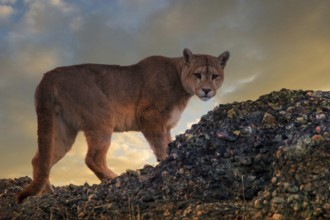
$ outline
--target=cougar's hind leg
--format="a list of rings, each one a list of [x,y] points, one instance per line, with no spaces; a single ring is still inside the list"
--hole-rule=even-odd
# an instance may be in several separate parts
[[[33,158],[32,160],[33,172],[33,179],[37,179],[38,178],[38,174],[37,170],[39,165],[38,166],[39,162],[39,152],[37,152]],[[38,193],[49,192],[53,192],[53,189],[50,183],[48,178],[43,182],[45,182],[43,187],[42,188]]]
[[[116,177],[117,175],[107,167],[106,160],[107,152],[110,146],[111,140],[111,136],[112,132],[106,132],[103,130],[95,130],[91,131],[84,131],[88,146],[88,150],[85,161],[87,165],[95,174],[101,181],[104,179],[112,179]]]
[[[65,122],[61,115],[60,114],[55,116],[55,123],[54,148],[53,152],[54,150],[53,156],[51,159],[51,167],[53,166],[60,160],[64,157],[66,153],[70,151],[75,140],[78,132],[78,129],[77,129]],[[53,188],[48,179],[44,192],[53,192]]]

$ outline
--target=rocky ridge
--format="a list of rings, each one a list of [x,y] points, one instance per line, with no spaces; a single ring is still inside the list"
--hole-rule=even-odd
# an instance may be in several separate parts
[[[148,165],[137,171],[130,170],[111,181],[105,181],[98,185],[90,185],[55,187],[55,193],[27,198],[22,204],[15,204],[15,194],[22,190],[23,186],[32,180],[27,177],[0,180],[0,219],[135,219],[330,219],[330,92],[293,90],[283,90],[262,96],[258,100],[220,105],[201,118],[200,122],[176,138],[169,146],[169,158],[154,167]]]

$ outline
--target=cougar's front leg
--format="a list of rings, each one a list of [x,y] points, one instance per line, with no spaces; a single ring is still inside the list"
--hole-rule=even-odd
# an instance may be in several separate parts
[[[168,155],[168,145],[171,140],[170,130],[168,129],[163,129],[162,127],[156,128],[153,127],[152,129],[143,129],[142,132],[145,137],[150,145],[157,159],[157,161],[162,161],[166,159]]]
[[[100,180],[107,179],[112,179],[116,177],[117,176],[113,171],[108,168],[106,161],[107,152],[110,146],[112,132],[104,130],[93,130],[89,131],[85,131],[85,134],[88,145],[88,150],[85,161],[87,165],[95,174]]]

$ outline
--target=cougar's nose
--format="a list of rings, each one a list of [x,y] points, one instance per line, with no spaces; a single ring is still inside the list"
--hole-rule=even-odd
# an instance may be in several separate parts
[[[210,89],[202,89],[202,90],[205,94],[206,95],[212,90]]]

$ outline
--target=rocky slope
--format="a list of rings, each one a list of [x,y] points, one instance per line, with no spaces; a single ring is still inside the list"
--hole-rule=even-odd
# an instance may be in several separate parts
[[[103,182],[99,185],[91,185],[56,187],[54,193],[28,198],[23,204],[15,205],[15,194],[21,190],[23,186],[32,180],[27,177],[0,180],[0,219],[10,218],[25,219],[170,219],[330,219],[330,92],[312,91],[294,91],[285,89],[261,97],[257,100],[221,105],[202,117],[200,121],[170,144],[169,151],[169,158],[155,167],[147,165],[142,169],[135,171],[130,170],[112,181]]]

